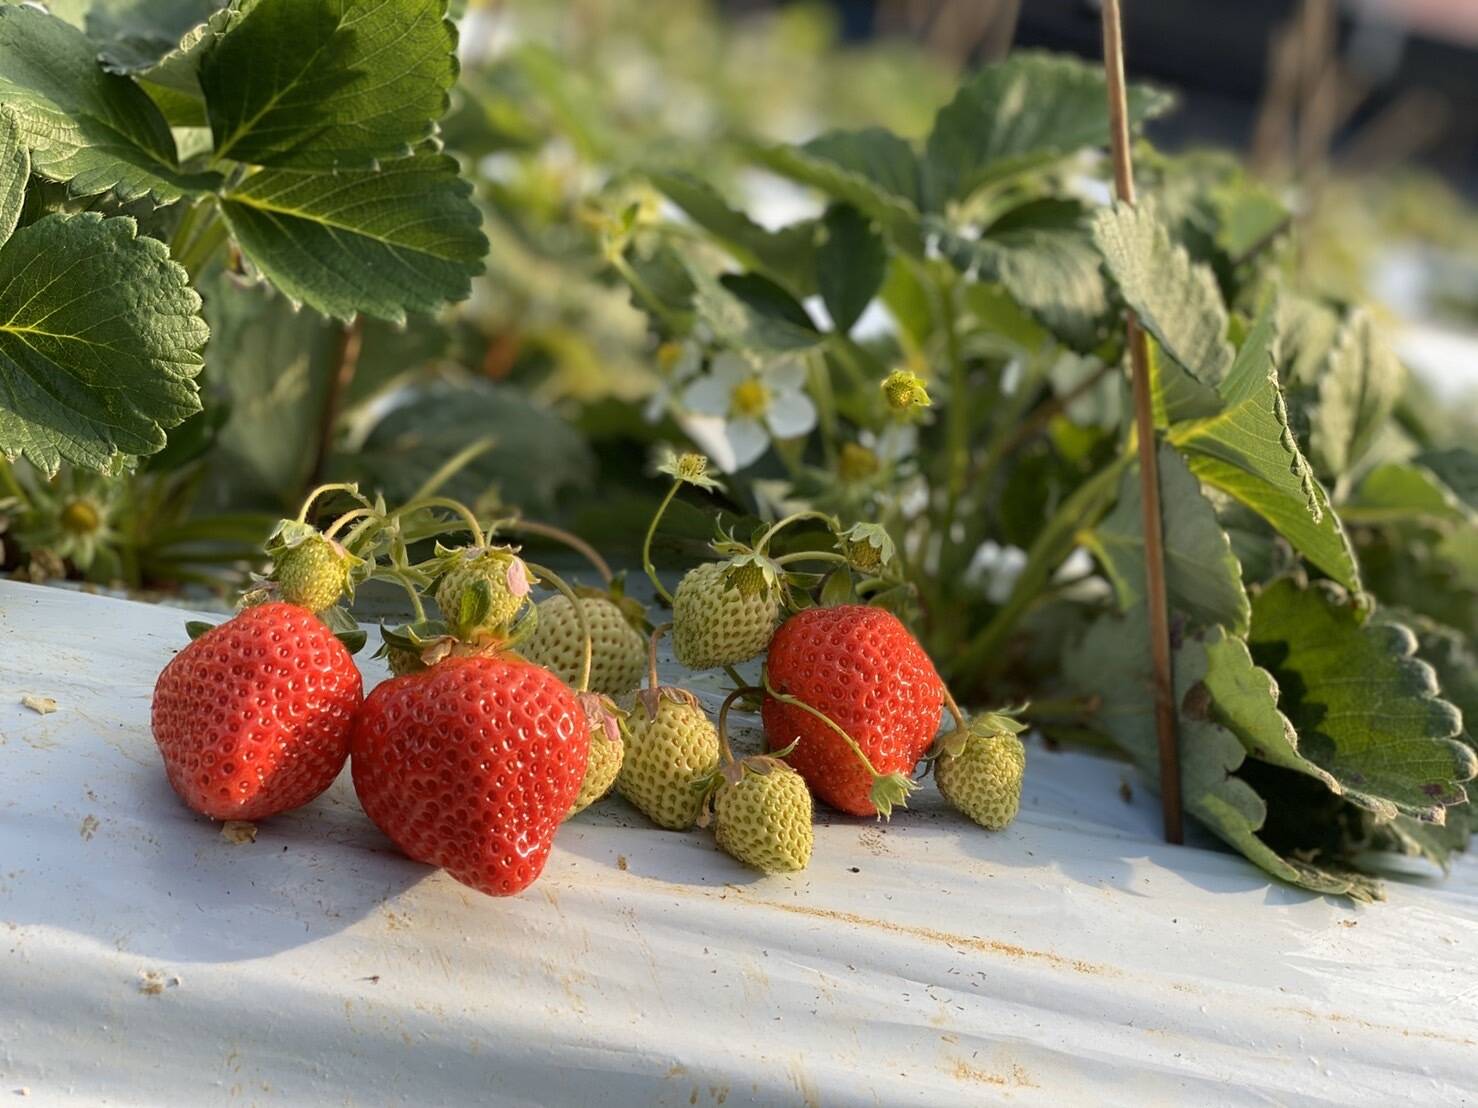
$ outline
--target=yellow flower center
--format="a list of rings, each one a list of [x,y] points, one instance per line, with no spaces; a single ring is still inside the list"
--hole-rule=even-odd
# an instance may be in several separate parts
[[[98,530],[102,522],[100,513],[94,505],[86,500],[79,499],[68,502],[62,509],[59,518],[62,528],[69,533],[80,535],[90,534]]]
[[[759,377],[751,377],[738,385],[733,391],[731,398],[731,404],[734,414],[747,418],[756,419],[764,415],[771,407],[771,392]]]

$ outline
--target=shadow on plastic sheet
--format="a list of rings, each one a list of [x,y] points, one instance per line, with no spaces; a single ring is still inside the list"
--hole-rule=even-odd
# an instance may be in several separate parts
[[[111,787],[129,798],[121,805],[99,795],[88,806],[94,810],[77,828],[73,811],[60,816],[64,826],[39,829],[32,840],[37,849],[17,851],[0,900],[0,917],[19,925],[43,925],[82,935],[125,953],[173,964],[225,963],[264,957],[316,943],[370,917],[438,871],[404,858],[365,816],[355,800],[346,772],[327,793],[303,808],[255,825],[255,839],[244,833],[227,838],[222,825],[186,810],[156,768],[141,769]]]

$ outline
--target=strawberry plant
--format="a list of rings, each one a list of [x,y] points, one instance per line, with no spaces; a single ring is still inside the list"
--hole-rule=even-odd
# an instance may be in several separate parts
[[[1104,736],[1156,775],[1138,467],[1126,395],[1124,309],[1132,309],[1150,338],[1151,393],[1157,437],[1185,806],[1199,821],[1277,877],[1323,891],[1374,896],[1375,883],[1354,867],[1386,849],[1421,854],[1441,864],[1469,835],[1467,786],[1478,764],[1458,706],[1472,675],[1471,653],[1453,654],[1474,630],[1472,453],[1443,443],[1408,414],[1406,374],[1364,309],[1325,301],[1301,285],[1288,248],[1290,212],[1279,195],[1222,158],[1169,159],[1142,144],[1138,209],[1102,202],[1109,120],[1102,74],[1075,61],[1022,52],[969,78],[919,142],[877,127],[829,132],[800,145],[746,144],[751,161],[821,196],[820,214],[776,229],[752,220],[692,166],[669,161],[645,166],[644,178],[685,214],[679,225],[633,207],[610,211],[605,249],[667,350],[665,401],[678,427],[734,475],[735,508],[763,516],[817,508],[880,522],[908,584],[888,601],[914,621],[947,680],[978,698],[1036,700],[1027,717],[1059,737]],[[1128,96],[1132,123],[1169,110],[1167,94],[1137,87]],[[869,305],[881,304],[892,326],[858,328]]]
[[[443,0],[315,0],[94,4],[58,0],[49,8],[7,1],[0,6],[0,369],[6,398],[0,423],[0,452],[50,477],[62,466],[133,475],[138,511],[184,501],[155,521],[163,531],[183,525],[201,478],[168,476],[201,456],[221,434],[229,410],[215,397],[205,406],[200,380],[209,359],[218,390],[243,351],[212,351],[207,321],[231,317],[226,301],[259,302],[242,284],[261,281],[290,304],[342,322],[364,316],[396,323],[465,297],[486,249],[479,216],[453,158],[441,150],[436,129],[457,73],[456,34]],[[143,577],[125,563],[156,547],[116,531],[105,536],[102,579]],[[23,508],[17,530],[43,545],[50,516],[24,490],[25,478],[12,488]]]

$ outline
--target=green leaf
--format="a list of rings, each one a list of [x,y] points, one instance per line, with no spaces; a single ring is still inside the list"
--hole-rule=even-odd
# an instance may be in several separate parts
[[[1078,152],[1083,147],[1105,147],[1109,140],[1108,100],[1101,68],[1070,58],[1030,52],[1016,52],[1004,61],[987,66],[962,85],[951,102],[940,109],[927,142],[926,162],[930,180],[930,208],[940,211],[948,201],[962,199],[986,183],[1041,166]],[[1131,127],[1168,110],[1174,102],[1167,93],[1135,84],[1127,91]]]
[[[54,14],[81,28],[95,45],[103,67],[111,72],[129,74],[147,70],[176,48],[182,37],[207,20],[223,5],[224,0],[75,0],[59,5],[54,0],[46,6]]]
[[[1024,227],[997,232],[972,240],[951,231],[941,222],[930,222],[929,227],[937,234],[940,252],[961,272],[978,274],[979,278],[999,282],[1012,298],[1046,328],[1076,350],[1088,351],[1102,340],[1102,322],[1109,308],[1099,254],[1084,231],[1068,226]]]
[[[160,204],[213,189],[220,181],[215,174],[180,174],[175,163],[175,144],[167,123],[149,97],[130,79],[106,72],[96,64],[96,48],[81,31],[32,7],[0,5],[0,99],[13,111],[31,155],[33,172],[51,180],[67,183],[73,196],[89,196],[111,190],[124,202],[148,195]]]
[[[532,404],[516,390],[477,379],[438,380],[416,387],[405,402],[391,409],[352,452],[334,460],[335,478],[358,479],[363,487],[381,489],[390,503],[403,501],[460,449],[491,436],[493,449],[472,460],[446,483],[440,493],[472,505],[491,491],[500,493],[500,504],[519,507],[532,516],[552,513],[559,495],[590,486],[596,463],[580,432],[561,416]]]
[[[686,268],[694,289],[692,299],[693,308],[722,344],[763,356],[769,356],[813,347],[822,339],[801,307],[774,285],[764,286],[754,280],[754,275],[741,275],[747,279],[736,283],[732,274],[720,281],[698,264],[687,260]]]
[[[1340,781],[1350,799],[1386,818],[1400,812],[1440,823],[1444,808],[1467,799],[1462,783],[1478,772],[1478,757],[1456,737],[1463,727],[1460,712],[1439,696],[1433,668],[1413,657],[1417,643],[1411,631],[1398,624],[1363,617],[1340,588],[1324,581],[1305,587],[1286,577],[1255,596],[1249,643],[1253,659],[1272,674],[1280,689],[1280,708],[1297,729],[1303,754]]]
[[[815,291],[815,224],[808,220],[773,232],[754,222],[745,214],[730,207],[715,188],[700,178],[678,170],[648,170],[646,177],[700,226],[709,232],[745,268],[764,272],[787,287],[794,295],[805,296]]]
[[[1250,785],[1235,774],[1246,756],[1240,739],[1213,717],[1204,683],[1209,662],[1201,640],[1189,635],[1182,640],[1174,656],[1174,692],[1179,715],[1178,736],[1181,758],[1181,786],[1184,808],[1208,828],[1271,875],[1307,889],[1365,900],[1379,898],[1379,885],[1358,875],[1324,868],[1280,856],[1257,836],[1267,817],[1266,803]],[[1080,694],[1101,699],[1095,725],[1131,757],[1152,784],[1158,784],[1158,751],[1154,718],[1148,633],[1142,607],[1124,618],[1108,615],[1100,618],[1064,656],[1064,672],[1070,688]]]
[[[1322,473],[1344,475],[1361,459],[1392,411],[1404,387],[1405,370],[1395,356],[1375,334],[1369,314],[1362,310],[1353,314],[1344,324],[1318,383],[1318,402],[1311,416],[1310,449]]]
[[[1236,634],[1245,634],[1250,618],[1250,605],[1242,585],[1240,565],[1209,501],[1177,452],[1163,443],[1158,452],[1167,595],[1172,611],[1188,616],[1195,625],[1222,625]],[[1122,610],[1143,606],[1145,594],[1145,561],[1139,467],[1125,470],[1115,508],[1085,538],[1114,584]]]
[[[822,222],[825,237],[816,253],[816,276],[818,288],[836,329],[844,334],[849,332],[882,285],[887,265],[887,251],[882,239],[856,209],[846,204],[834,204],[828,209]]]
[[[1341,517],[1351,523],[1376,523],[1429,520],[1438,521],[1464,521],[1472,516],[1471,510],[1426,467],[1413,463],[1389,463],[1376,467],[1366,474],[1351,497],[1340,509]]]
[[[22,142],[19,127],[14,114],[8,107],[0,106],[0,247],[4,244],[16,227],[24,205],[26,184],[30,171],[29,151]]]
[[[213,485],[220,491],[219,502],[287,505],[300,496],[310,477],[324,397],[331,373],[332,325],[314,312],[294,311],[289,301],[262,284],[245,287],[225,273],[210,274],[201,285],[213,341],[206,350],[207,378],[229,403],[232,412],[211,462]]]
[[[137,236],[134,220],[87,213],[73,216],[49,215],[17,231],[0,251],[0,448],[9,459],[21,454],[50,475],[63,460],[95,469],[107,468],[119,454],[140,455],[158,451],[165,443],[164,431],[200,409],[196,383],[208,330],[200,315],[200,300],[162,242]]]
[[[1426,451],[1416,457],[1415,462],[1433,474],[1472,511],[1478,511],[1478,455],[1466,447],[1453,447],[1442,450]]]
[[[1219,182],[1210,189],[1209,199],[1216,218],[1215,243],[1220,250],[1235,262],[1247,259],[1279,234],[1290,222],[1290,211],[1263,182],[1239,172]]]
[[[1133,207],[1120,203],[1100,211],[1094,218],[1093,236],[1125,301],[1135,310],[1140,322],[1173,360],[1203,386],[1217,387],[1232,366],[1235,354],[1227,340],[1228,318],[1214,275],[1208,267],[1192,262],[1184,247],[1173,241],[1151,204]],[[1198,393],[1202,405],[1215,400]],[[1170,412],[1171,421],[1188,417]]]
[[[481,271],[487,242],[480,229],[480,215],[469,199],[470,186],[459,178],[457,163],[450,156],[428,152],[386,164],[381,170],[315,174],[273,169],[250,175],[223,195],[220,210],[247,257],[283,292],[325,314],[345,320],[360,312],[401,323],[407,310],[430,312],[469,295],[471,276]]]
[[[1205,687],[1211,698],[1211,715],[1238,738],[1249,756],[1261,761],[1301,773],[1320,781],[1334,793],[1341,794],[1343,789],[1335,777],[1303,755],[1297,730],[1278,708],[1279,689],[1272,675],[1255,664],[1245,640],[1218,627],[1207,630],[1200,638],[1206,656]]]
[[[305,170],[370,169],[377,161],[400,158],[433,133],[433,123],[445,113],[456,74],[455,29],[445,17],[446,0],[238,0],[239,19],[203,53],[199,74],[218,157],[279,168]]]
[[[1179,425],[1172,429],[1168,440],[1185,454],[1190,470],[1205,483],[1233,497],[1266,519],[1309,561],[1352,592],[1361,589],[1358,568],[1342,524],[1330,508],[1327,495],[1313,475],[1289,427],[1286,405],[1277,382],[1275,336],[1271,310],[1264,310],[1244,340],[1231,369],[1218,388],[1226,410],[1210,418]]]
[[[921,168],[917,154],[909,143],[883,128],[868,128],[859,131],[830,131],[800,146],[759,147],[751,151],[755,159],[776,173],[818,189],[832,198],[848,204],[880,224],[902,249],[921,256],[923,244],[918,225],[922,196]]]

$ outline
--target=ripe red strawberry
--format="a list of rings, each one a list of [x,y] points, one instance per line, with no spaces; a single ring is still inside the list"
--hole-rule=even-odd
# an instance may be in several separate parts
[[[275,601],[247,609],[189,644],[168,663],[155,684],[151,724],[171,785],[191,809],[216,819],[259,820],[306,804],[328,788],[342,768],[348,753],[351,724],[363,698],[362,678],[348,651],[321,620],[300,606]]]
[[[929,747],[939,727],[944,688],[926,652],[893,614],[876,607],[848,605],[802,610],[784,623],[771,641],[766,666],[767,681],[774,692],[794,698],[825,715],[849,735],[874,768],[872,774],[844,738],[813,713],[768,694],[761,709],[770,750],[798,743],[787,759],[817,796],[837,809],[856,815],[887,814],[891,803],[903,802],[908,787],[903,783]]]
[[[529,886],[543,871],[557,829],[578,795],[587,767],[589,726],[573,692],[548,670],[513,656],[497,654],[444,659],[425,671],[384,681],[366,698],[353,732],[351,766],[355,788],[366,813],[410,858],[444,868],[458,880],[490,895],[512,895]]]

